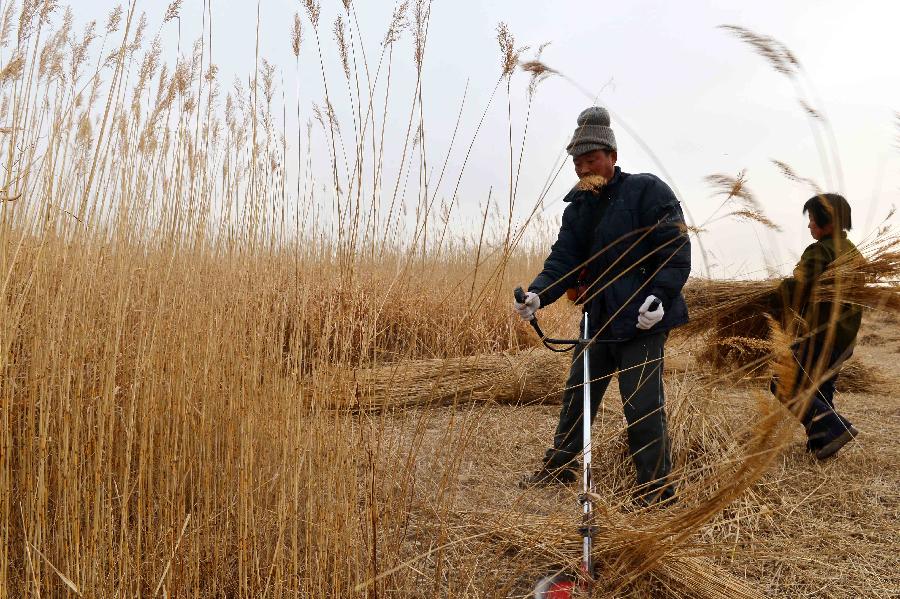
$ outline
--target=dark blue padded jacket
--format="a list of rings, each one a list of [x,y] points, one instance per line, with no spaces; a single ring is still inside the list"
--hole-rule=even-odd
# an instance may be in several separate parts
[[[616,167],[612,180],[598,192],[573,189],[564,199],[568,204],[563,213],[560,231],[541,272],[529,286],[529,291],[540,294],[541,306],[547,306],[563,295],[568,288],[575,287],[582,269],[586,269],[582,278],[588,285],[584,309],[590,313],[591,334],[613,339],[629,339],[639,335],[666,331],[688,322],[688,313],[682,290],[691,270],[690,242],[679,202],[669,186],[652,174],[629,174]],[[661,299],[665,311],[663,320],[647,331],[636,328],[639,307],[651,293]]]

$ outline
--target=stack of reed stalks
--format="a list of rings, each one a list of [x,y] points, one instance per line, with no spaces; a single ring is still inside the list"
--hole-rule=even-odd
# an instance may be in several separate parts
[[[703,338],[705,347],[697,356],[719,368],[737,365],[762,366],[771,354],[767,314],[779,319],[785,317],[777,289],[782,279],[769,279],[757,281],[692,279],[684,289],[692,320],[679,331],[682,336]],[[900,236],[886,234],[872,241],[861,245],[859,254],[845,254],[829,266],[815,284],[818,301],[838,301],[873,310],[900,309]]]
[[[852,393],[871,393],[879,390],[886,383],[886,377],[880,369],[863,361],[859,358],[855,357],[844,363],[841,367],[839,376],[836,382],[837,391]]]
[[[533,348],[517,353],[481,354],[454,358],[441,358],[400,361],[382,366],[346,371],[339,376],[346,391],[332,404],[332,408],[348,408],[352,410],[377,411],[415,406],[438,406],[459,403],[487,403],[524,405],[559,402],[570,354],[557,354],[541,349]]]

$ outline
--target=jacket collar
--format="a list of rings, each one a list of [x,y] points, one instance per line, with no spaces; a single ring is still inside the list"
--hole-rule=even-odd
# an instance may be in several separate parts
[[[617,186],[624,179],[625,175],[619,166],[615,166],[614,169],[614,174],[611,180],[607,184],[606,188],[611,188]]]

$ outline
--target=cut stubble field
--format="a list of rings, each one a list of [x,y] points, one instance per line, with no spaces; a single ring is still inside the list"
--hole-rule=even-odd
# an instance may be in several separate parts
[[[900,456],[897,440],[900,433],[900,368],[895,357],[900,349],[900,323],[893,318],[868,313],[862,332],[878,330],[878,343],[864,340],[856,349],[856,357],[881,376],[866,392],[839,392],[836,402],[863,433],[834,458],[820,462],[805,451],[802,427],[795,421],[783,452],[745,493],[702,526],[690,542],[659,560],[644,577],[619,588],[620,572],[613,575],[615,596],[694,596],[825,597],[891,597],[900,592],[897,515],[900,510],[900,476],[895,468]],[[424,409],[411,421],[428,423],[417,455],[420,495],[451,494],[455,513],[435,513],[434,520],[453,520],[444,537],[421,536],[421,563],[434,564],[434,547],[441,537],[447,545],[444,560],[471,560],[482,565],[475,581],[456,581],[461,597],[466,588],[497,588],[496,596],[526,596],[537,575],[577,563],[580,549],[578,534],[580,511],[576,487],[522,491],[516,484],[521,476],[536,467],[553,434],[559,407],[555,406],[480,405]],[[736,385],[722,379],[710,386],[703,383],[718,377],[699,377],[681,338],[669,343],[673,357],[666,378],[675,467],[685,476],[684,486],[703,485],[704,469],[725,460],[746,433],[748,420],[756,416],[755,402],[767,385],[761,378]],[[597,518],[606,538],[624,537],[632,530],[653,530],[662,518],[680,518],[680,512],[704,500],[692,493],[668,509],[638,509],[630,503],[631,468],[620,396],[612,383],[593,427],[594,459],[593,475],[598,495]],[[431,476],[449,448],[453,446],[458,473],[451,482]],[[709,576],[717,579],[724,588],[703,590]],[[690,567],[675,568],[682,559],[695,559]],[[728,584],[745,585],[732,595]],[[549,363],[563,369],[565,365],[547,358]],[[540,545],[562,542],[551,548]]]

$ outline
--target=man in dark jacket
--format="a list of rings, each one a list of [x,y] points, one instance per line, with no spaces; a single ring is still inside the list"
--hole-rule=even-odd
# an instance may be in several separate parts
[[[810,234],[816,241],[805,249],[791,277],[782,282],[776,295],[777,308],[784,316],[785,325],[793,314],[799,317],[798,340],[792,349],[793,362],[788,369],[793,371],[793,376],[786,376],[792,385],[779,384],[778,379],[773,380],[772,391],[799,415],[807,433],[807,450],[823,460],[833,455],[859,433],[851,422],[834,409],[835,384],[841,364],[852,355],[862,316],[861,307],[847,302],[836,303],[819,297],[823,290],[819,284],[822,275],[835,260],[862,260],[861,254],[845,233],[851,228],[851,209],[845,197],[830,193],[815,196],[804,203],[803,212],[808,213]],[[846,288],[856,282],[848,279],[853,275],[845,275],[844,280],[836,280],[833,286]],[[801,401],[814,384],[821,376],[825,376],[808,401]]]
[[[568,148],[581,183],[567,195],[560,231],[541,272],[530,285],[524,303],[514,305],[520,316],[529,321],[539,307],[550,305],[570,288],[581,287],[580,299],[589,315],[590,333],[596,341],[590,346],[591,398],[591,421],[613,374],[617,373],[628,426],[629,451],[635,464],[639,499],[648,503],[669,498],[674,494],[668,480],[670,462],[662,379],[664,347],[669,330],[687,322],[687,308],[681,292],[691,270],[690,245],[679,202],[670,188],[653,174],[627,174],[616,166],[616,143],[607,110],[593,106],[579,114],[577,127]],[[581,450],[583,366],[580,351],[576,349],[566,387],[556,433],[540,469],[522,481],[525,486],[575,482],[578,454]],[[649,309],[658,298],[658,308]]]

